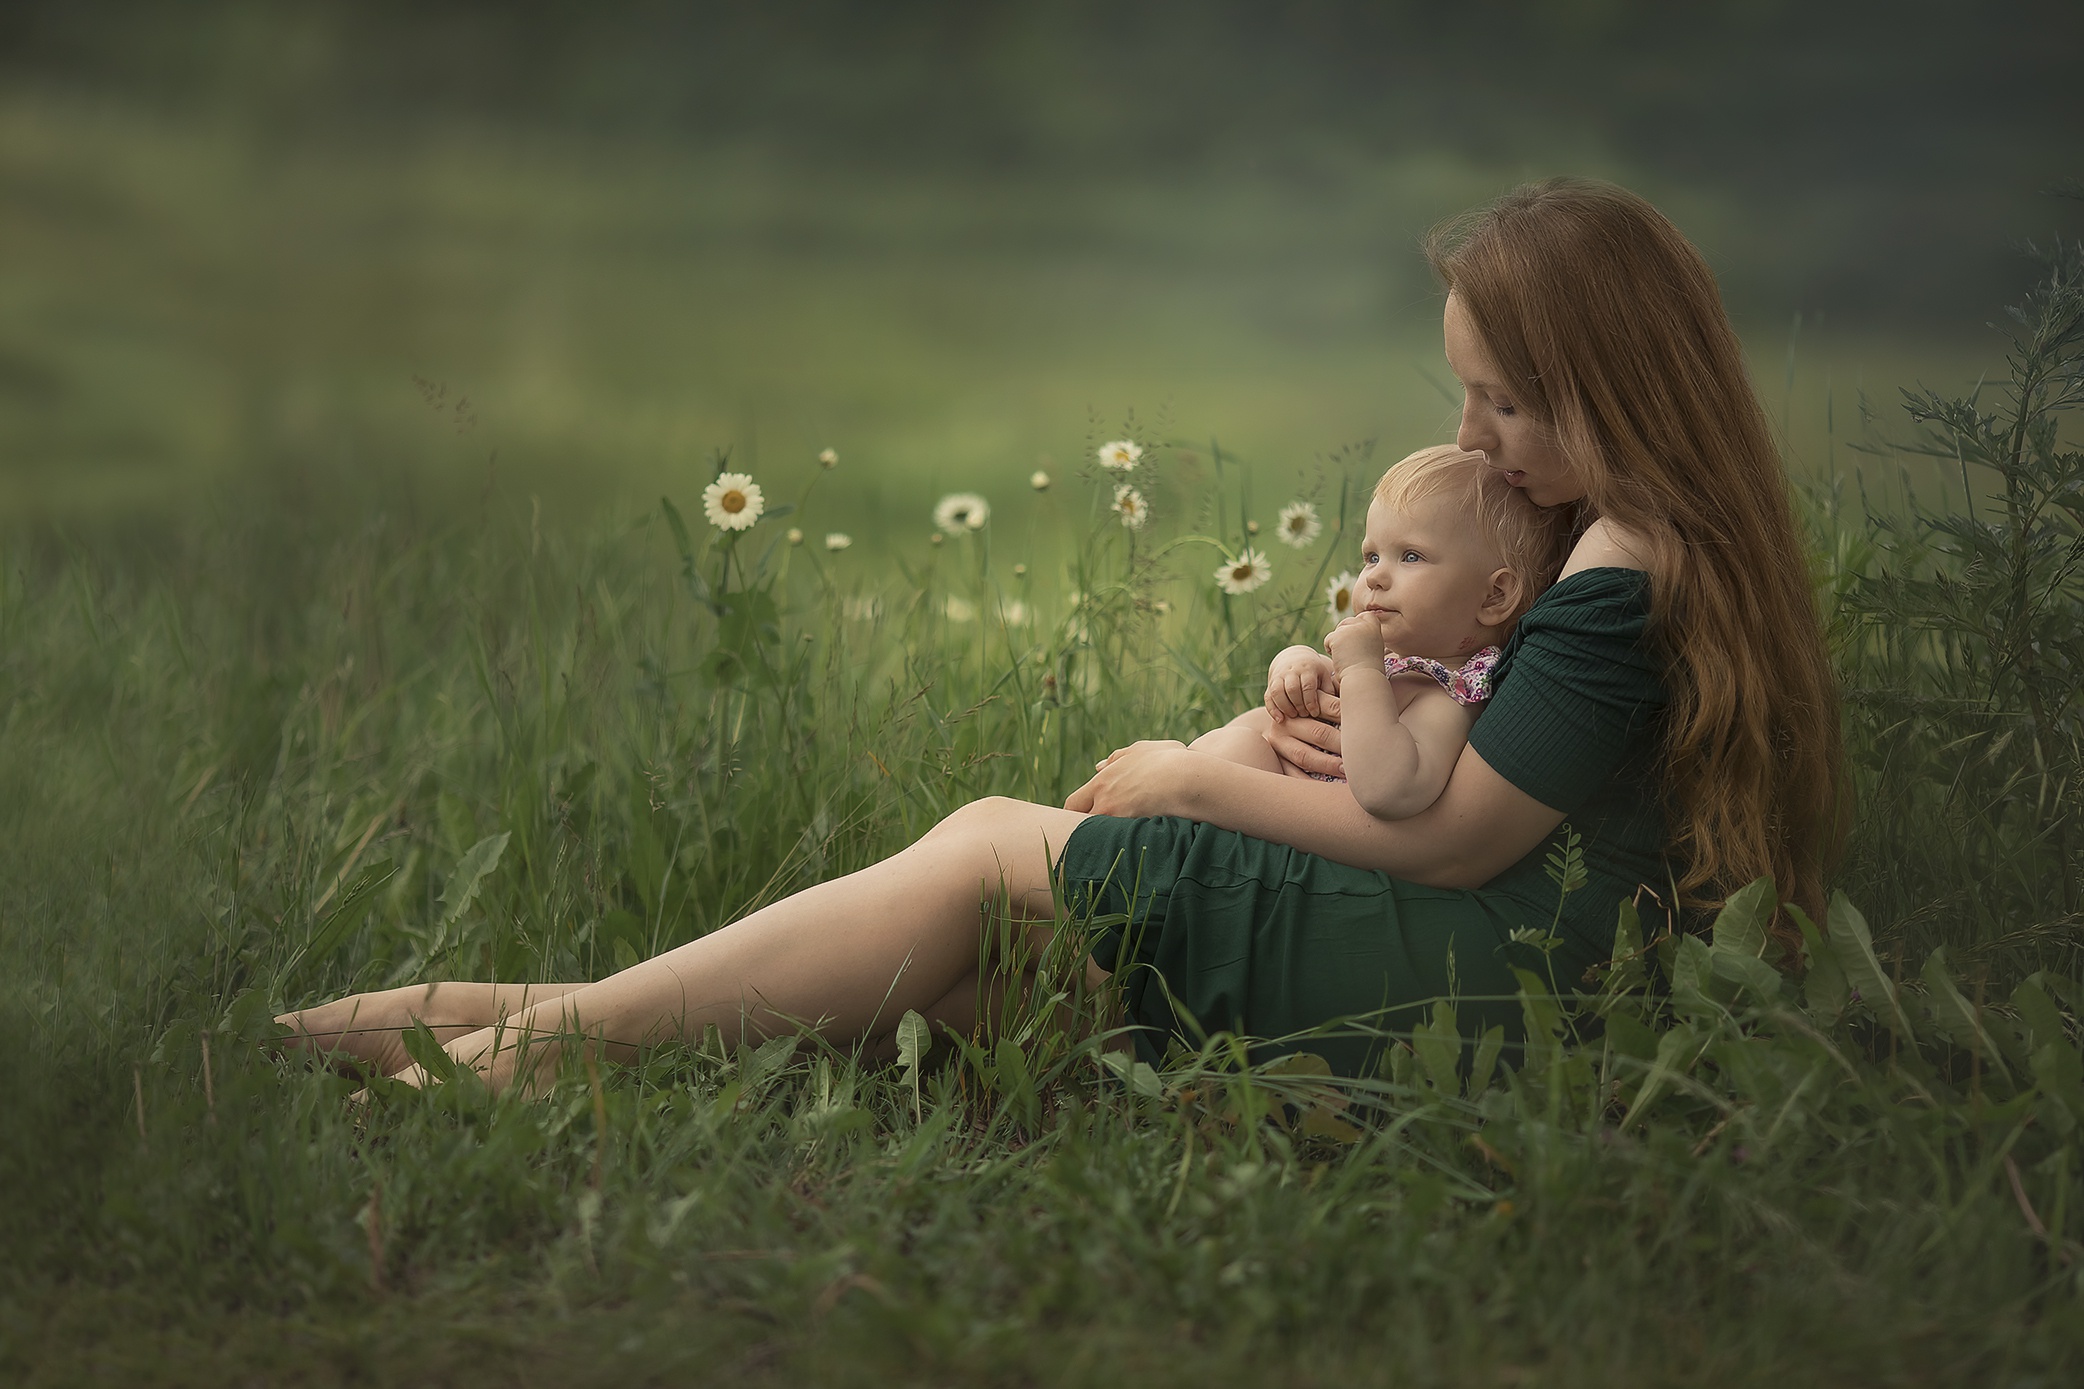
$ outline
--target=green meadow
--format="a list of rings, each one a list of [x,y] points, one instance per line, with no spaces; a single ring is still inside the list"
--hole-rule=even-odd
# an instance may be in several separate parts
[[[692,1039],[626,1067],[569,1067],[545,1099],[491,1098],[467,1082],[349,1103],[357,1084],[274,1053],[277,1010],[420,978],[590,979],[904,846],[949,809],[985,794],[1060,801],[1105,751],[1141,737],[1189,737],[1256,699],[1271,650],[1322,631],[1324,582],[1349,564],[1355,503],[1384,464],[1454,428],[1421,233],[1525,172],[1466,154],[1176,177],[951,175],[803,160],[761,146],[547,136],[459,118],[405,139],[274,137],[265,123],[103,104],[50,89],[0,99],[0,1273],[0,1375],[17,1384],[1173,1383],[2061,1385],[2084,1363],[2084,827],[2078,824],[2084,612],[2074,406],[2084,394],[2077,266],[2045,273],[2024,317],[1978,335],[1857,328],[1739,304],[1762,395],[1780,422],[1844,683],[1859,802],[1837,898],[1792,970],[1768,965],[1758,894],[1741,894],[1704,940],[1645,942],[1617,915],[1617,967],[1594,980],[1525,979],[1526,1045],[1459,1033],[1450,999],[1359,1083],[1214,1035],[1152,1071],[1053,1026],[1061,959],[996,1033],[929,1037],[892,1067],[823,1044]],[[1754,256],[1757,230],[1709,198],[1639,182],[1715,255]],[[700,492],[725,464],[759,483],[767,513],[742,533],[707,524]],[[1271,581],[1231,597],[1210,576],[1247,544],[1271,556]],[[1280,506],[1314,504],[1326,531],[1304,550],[1271,543]],[[964,490],[990,503],[982,526],[936,532],[935,501]],[[1106,473],[1094,450],[1118,437],[1146,445],[1135,472]],[[1124,476],[1151,506],[1140,531],[1110,510]]]

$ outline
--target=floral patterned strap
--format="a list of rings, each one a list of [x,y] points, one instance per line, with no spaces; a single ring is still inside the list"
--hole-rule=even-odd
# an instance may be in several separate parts
[[[1385,658],[1384,669],[1388,677],[1412,670],[1427,675],[1440,684],[1459,704],[1471,705],[1483,702],[1492,696],[1492,673],[1501,654],[1501,647],[1489,646],[1477,651],[1458,670],[1426,657],[1390,655]]]

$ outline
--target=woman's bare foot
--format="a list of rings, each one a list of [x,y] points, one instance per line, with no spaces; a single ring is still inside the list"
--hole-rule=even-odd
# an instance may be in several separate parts
[[[522,986],[452,981],[359,994],[278,1016],[276,1021],[292,1029],[284,1045],[315,1053],[336,1069],[390,1076],[413,1066],[403,1038],[416,1022],[425,1024],[438,1042],[445,1044],[492,1025],[512,1013],[583,986],[562,983]]]

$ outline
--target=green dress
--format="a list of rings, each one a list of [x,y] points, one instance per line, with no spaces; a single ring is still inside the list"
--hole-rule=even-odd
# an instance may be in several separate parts
[[[1596,567],[1554,584],[1521,620],[1498,664],[1494,694],[1473,726],[1470,742],[1491,767],[1520,790],[1568,817],[1556,834],[1478,890],[1432,888],[1183,818],[1089,817],[1070,836],[1057,866],[1071,906],[1115,919],[1096,930],[1093,958],[1118,973],[1141,1055],[1156,1063],[1174,1038],[1224,1030],[1265,1040],[1257,1056],[1303,1049],[1321,1054],[1341,1073],[1362,1074],[1376,1065],[1381,1039],[1339,1027],[1358,1018],[1376,1032],[1409,1032],[1433,998],[1454,995],[1463,1033],[1498,1023],[1517,1036],[1514,965],[1536,969],[1566,989],[1610,955],[1619,903],[1636,898],[1649,928],[1670,895],[1657,760],[1667,693],[1647,636],[1649,578],[1637,570]],[[1564,895],[1549,868],[1575,832],[1586,882]],[[1559,940],[1546,955],[1515,932],[1552,932]]]

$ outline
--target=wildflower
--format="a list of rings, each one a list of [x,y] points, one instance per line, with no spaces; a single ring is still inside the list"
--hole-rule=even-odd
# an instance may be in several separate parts
[[[1024,578],[1028,572],[1028,567],[1023,563],[1016,563],[1013,567],[1013,575],[1017,578]]]
[[[946,616],[951,622],[964,623],[972,621],[975,616],[975,607],[965,599],[951,595],[945,599],[943,609]]]
[[[833,532],[826,535],[824,541],[825,548],[829,551],[839,551],[848,548],[853,542],[849,535],[839,532]]]
[[[1134,468],[1142,455],[1142,447],[1132,441],[1118,440],[1102,445],[1097,454],[1100,463],[1108,469],[1125,472]]]
[[[1239,595],[1251,592],[1267,582],[1271,573],[1268,559],[1255,549],[1246,546],[1235,559],[1229,560],[1215,570],[1215,581],[1225,594]]]
[[[975,493],[954,493],[943,497],[935,508],[934,519],[940,530],[950,535],[961,535],[967,532],[979,530],[985,525],[989,515],[989,507],[985,499]]]
[[[722,530],[733,531],[749,529],[764,511],[764,501],[760,487],[745,473],[723,472],[703,491],[702,498],[705,515],[711,524]]]
[[[1120,485],[1115,489],[1113,507],[1123,526],[1131,530],[1140,530],[1146,524],[1148,517],[1148,505],[1140,492],[1128,485]]]
[[[938,531],[930,533],[928,538],[931,545],[937,548],[943,545],[946,539],[945,535]]]
[[[1308,501],[1298,500],[1281,509],[1277,524],[1277,536],[1283,543],[1298,549],[1308,547],[1321,534],[1322,524],[1315,506]]]
[[[1025,603],[1019,600],[1013,600],[1002,604],[1001,617],[1004,624],[1008,628],[1026,626],[1031,616]]]
[[[1259,523],[1255,520],[1247,520],[1244,527],[1248,536],[1255,536],[1259,534],[1260,530]]]
[[[1045,471],[1039,469],[1032,473],[1029,480],[1032,488],[1037,491],[1046,491],[1051,486],[1052,480],[1049,474]]]
[[[829,470],[837,465],[838,457],[837,451],[829,447],[820,451],[817,457],[822,467]]]
[[[1354,590],[1357,577],[1350,571],[1344,571],[1330,580],[1326,588],[1327,614],[1335,622],[1342,621],[1353,614],[1354,608]]]
[[[800,546],[804,540],[804,533],[798,528],[791,527],[786,533],[786,540],[790,546]]]

